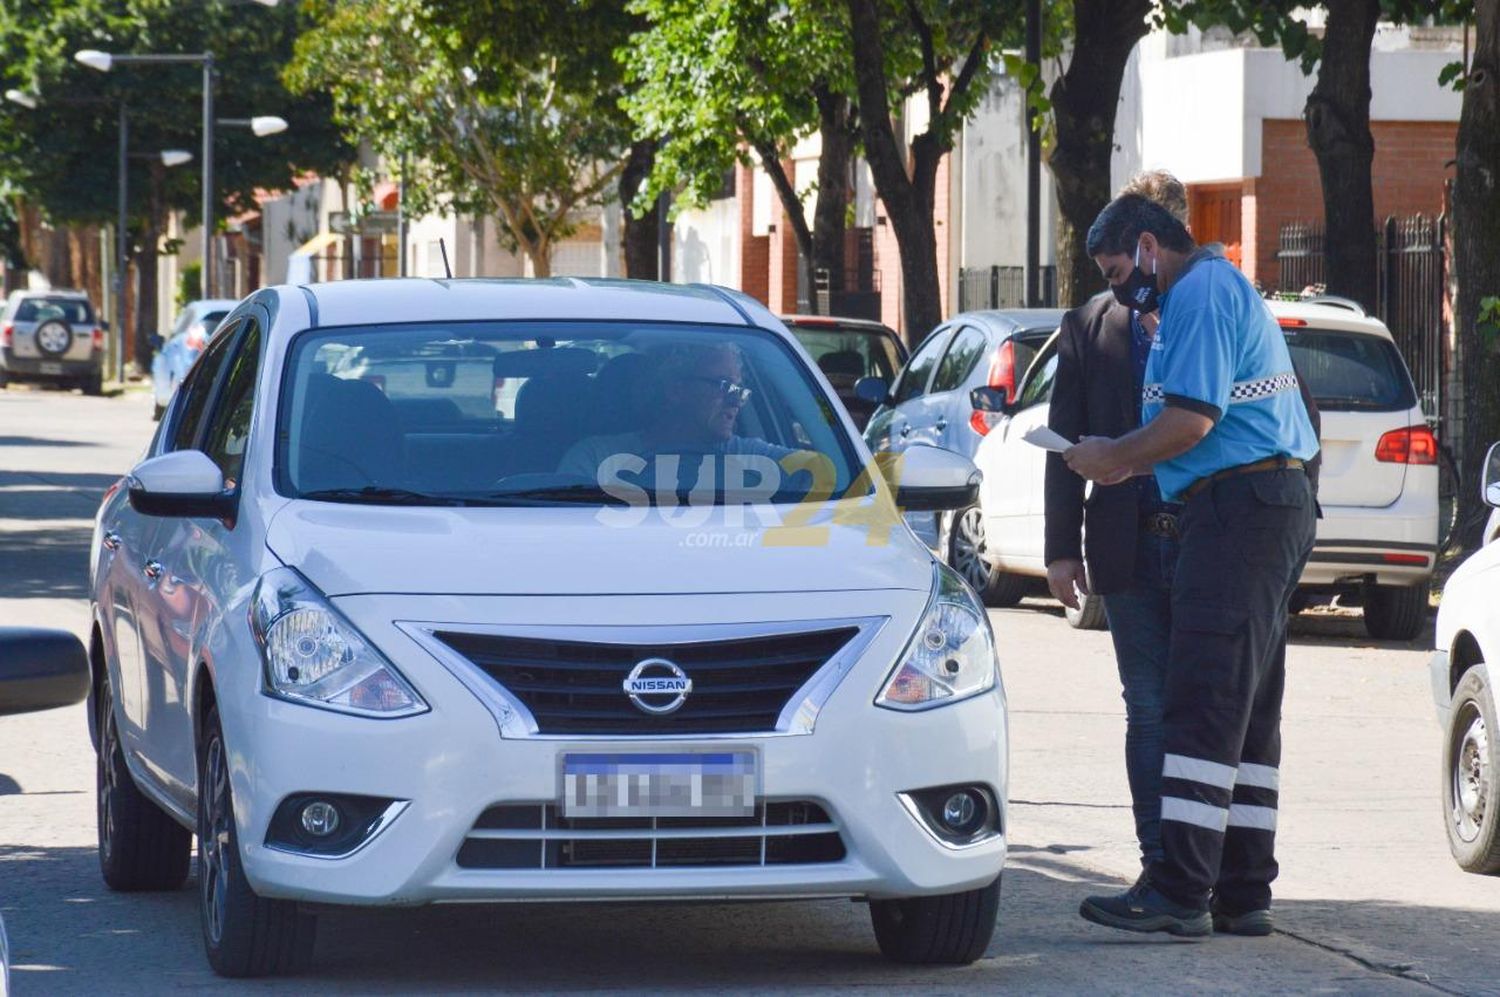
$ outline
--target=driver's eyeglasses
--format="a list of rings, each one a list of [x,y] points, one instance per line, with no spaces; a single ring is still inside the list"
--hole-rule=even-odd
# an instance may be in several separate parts
[[[748,401],[752,393],[751,389],[735,382],[729,378],[718,378],[706,376],[688,376],[688,380],[700,381],[714,385],[720,397],[724,400],[739,404],[743,404]]]

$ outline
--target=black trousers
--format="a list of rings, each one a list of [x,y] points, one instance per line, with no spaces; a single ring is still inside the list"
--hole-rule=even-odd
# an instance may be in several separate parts
[[[1148,869],[1152,884],[1175,902],[1204,909],[1213,893],[1222,909],[1236,913],[1268,907],[1277,870],[1274,851],[1280,757],[1280,712],[1284,686],[1287,610],[1315,536],[1314,498],[1308,480],[1300,469],[1281,469],[1229,477],[1192,496],[1182,511],[1180,552],[1172,592],[1172,624],[1165,693],[1162,804],[1163,858]]]

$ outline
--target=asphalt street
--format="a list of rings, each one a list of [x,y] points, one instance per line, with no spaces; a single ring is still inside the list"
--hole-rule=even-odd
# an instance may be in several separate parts
[[[1086,924],[1075,913],[1083,894],[1122,886],[1137,870],[1122,759],[1124,720],[1107,634],[1072,632],[1054,604],[1030,600],[1018,609],[993,612],[1012,715],[1011,845],[998,932],[985,959],[962,969],[912,970],[882,962],[860,904],[447,906],[414,910],[324,912],[315,968],[296,980],[236,982],[217,981],[202,958],[193,886],[169,895],[113,895],[101,884],[95,854],[93,763],[82,707],[0,720],[0,908],[10,934],[17,994],[147,993],[211,987],[221,992],[758,991],[888,988],[898,992],[1163,993],[1500,993],[1500,881],[1461,874],[1447,852],[1438,801],[1439,735],[1425,678],[1431,631],[1411,645],[1369,642],[1355,616],[1299,618],[1289,659],[1275,935],[1266,939],[1220,938],[1197,944],[1125,935]],[[139,455],[153,431],[146,392],[96,400],[68,393],[13,388],[0,393],[0,624],[59,625],[84,635],[90,519],[103,492]]]

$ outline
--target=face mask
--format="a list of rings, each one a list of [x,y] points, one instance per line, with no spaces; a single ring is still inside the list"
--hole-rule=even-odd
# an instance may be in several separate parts
[[[1138,242],[1135,254],[1133,271],[1123,282],[1112,287],[1112,291],[1117,300],[1126,307],[1141,313],[1150,313],[1157,309],[1159,301],[1159,292],[1154,262],[1152,274],[1147,274],[1140,268],[1140,246]]]

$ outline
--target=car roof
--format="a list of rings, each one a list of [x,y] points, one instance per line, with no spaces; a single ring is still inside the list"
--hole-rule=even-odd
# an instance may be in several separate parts
[[[814,329],[820,328],[829,329],[852,329],[896,335],[893,329],[878,321],[853,317],[793,314],[777,316],[786,325]]]
[[[1353,302],[1345,302],[1341,299],[1327,299],[1321,303],[1314,299],[1293,301],[1273,299],[1266,299],[1271,311],[1279,319],[1301,319],[1310,327],[1340,331],[1360,332],[1393,341],[1393,335],[1379,319],[1368,315]]]
[[[87,293],[81,290],[61,288],[49,289],[51,290],[19,289],[11,293],[11,299],[23,299],[33,297],[55,297],[88,299]]]
[[[1016,308],[1012,309],[990,309],[970,311],[953,316],[952,322],[965,319],[982,323],[998,331],[1007,332],[1017,329],[1033,329],[1047,327],[1054,328],[1060,324],[1066,310],[1058,308]]]
[[[428,321],[577,320],[663,321],[707,324],[754,325],[773,330],[777,327],[763,307],[737,292],[702,284],[683,285],[618,279],[537,278],[469,278],[446,280],[418,278],[379,278],[276,287],[272,290],[283,297],[306,294],[314,304],[314,327]]]
[[[233,310],[239,303],[239,299],[200,299],[189,302],[184,307],[184,311],[192,310],[197,311]]]

